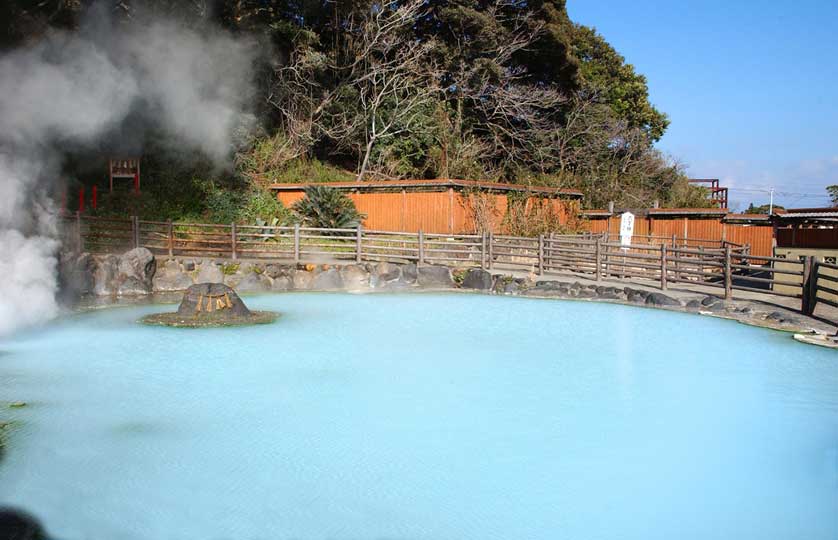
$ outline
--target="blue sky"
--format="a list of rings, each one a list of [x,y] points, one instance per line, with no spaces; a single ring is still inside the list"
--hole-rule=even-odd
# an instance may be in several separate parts
[[[670,129],[657,146],[685,164],[691,177],[718,178],[731,189],[731,207],[744,209],[749,202],[766,203],[769,195],[756,190],[774,187],[778,193],[774,201],[791,207],[828,206],[824,186],[838,183],[838,23],[838,1],[800,0],[793,2],[742,0],[738,1],[596,0],[567,0],[568,10],[573,21],[595,27],[638,71],[648,77],[651,101],[671,117]]]

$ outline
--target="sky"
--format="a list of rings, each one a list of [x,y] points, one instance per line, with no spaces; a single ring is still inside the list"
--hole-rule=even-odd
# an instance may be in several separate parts
[[[730,1],[711,0],[567,0],[567,9],[573,21],[596,28],[648,81],[651,102],[670,117],[671,125],[657,147],[685,165],[692,178],[719,178],[722,185],[730,188],[731,209],[743,211],[749,203],[768,203],[770,187],[775,189],[775,203],[791,208],[829,206],[825,186],[838,183],[838,0],[798,0],[794,2],[743,0]]]

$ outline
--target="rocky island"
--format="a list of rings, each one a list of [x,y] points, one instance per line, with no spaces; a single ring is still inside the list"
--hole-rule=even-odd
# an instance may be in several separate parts
[[[146,324],[180,327],[200,328],[204,327],[235,326],[254,324],[264,324],[274,322],[279,314],[274,312],[250,311],[235,291],[230,287],[221,283],[200,283],[191,286],[187,289],[176,312],[153,314],[145,317],[140,321]]]

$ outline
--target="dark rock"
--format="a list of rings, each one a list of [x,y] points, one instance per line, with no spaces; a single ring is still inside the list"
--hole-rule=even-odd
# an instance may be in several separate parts
[[[154,255],[146,248],[140,247],[131,250],[127,252],[120,257],[118,268],[119,276],[119,280],[126,280],[130,279],[135,280],[146,285],[147,290],[151,291],[152,280],[156,271],[156,261]]]
[[[627,287],[624,290],[626,297],[629,302],[640,303],[645,303],[646,299],[649,294],[647,291],[638,290]]]
[[[312,284],[312,288],[318,290],[339,290],[343,288],[343,281],[340,272],[334,268],[329,268],[317,274],[314,279]]]
[[[706,306],[712,305],[720,300],[716,297],[712,296],[707,296],[701,301],[701,305]]]
[[[402,276],[402,268],[395,264],[387,262],[381,262],[374,266],[369,279],[369,282],[372,287],[377,288],[385,287],[399,280]]]
[[[449,268],[444,266],[429,265],[418,267],[418,274],[417,281],[420,286],[426,288],[453,288],[455,285]]]
[[[462,287],[468,289],[482,290],[484,291],[492,289],[493,277],[491,273],[483,269],[473,268],[468,271],[462,283]]]
[[[696,299],[692,299],[694,300],[690,300],[686,305],[686,308],[693,310],[697,310],[701,308],[702,306],[701,302]]]
[[[202,283],[191,286],[187,290],[177,311],[178,315],[183,316],[198,317],[219,316],[246,317],[250,315],[250,311],[241,300],[236,292],[228,286],[218,283]],[[201,302],[201,310],[197,310],[199,301]],[[220,308],[220,302],[224,302],[224,307]]]
[[[516,279],[508,282],[504,285],[503,292],[505,294],[516,294],[522,289],[523,281],[525,280],[520,280]]]
[[[586,289],[581,289],[576,292],[576,297],[579,298],[595,298],[598,296],[595,290],[593,290],[585,288]]]
[[[185,271],[190,272],[195,270],[196,266],[195,261],[193,260],[187,260],[183,262],[183,267]]]
[[[0,539],[17,540],[46,540],[47,538],[45,531],[35,518],[19,510],[8,508],[0,508]]]
[[[727,306],[724,302],[717,299],[717,301],[703,306],[704,310],[717,313],[720,312],[725,311]]]
[[[402,277],[405,282],[409,284],[417,283],[418,275],[417,265],[413,263],[410,263],[402,266]]]
[[[679,306],[682,304],[678,300],[661,293],[653,292],[648,294],[645,301],[645,305],[656,306]]]
[[[535,285],[535,289],[546,290],[553,290],[566,289],[568,288],[567,284],[555,281],[537,281]]]

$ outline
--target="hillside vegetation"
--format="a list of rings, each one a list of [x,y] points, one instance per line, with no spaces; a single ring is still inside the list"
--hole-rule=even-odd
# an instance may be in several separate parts
[[[260,50],[252,109],[254,120],[231,154],[232,171],[220,171],[195,156],[185,159],[174,149],[148,143],[144,149],[143,170],[144,195],[138,200],[122,195],[103,197],[103,212],[137,211],[151,218],[203,217],[222,221],[264,219],[283,213],[264,191],[271,182],[325,182],[350,179],[465,178],[582,189],[585,207],[603,207],[610,201],[629,207],[649,206],[656,200],[671,206],[707,205],[702,191],[688,186],[679,165],[654,147],[669,125],[668,117],[650,102],[646,80],[594,29],[569,20],[564,0],[406,0],[386,3],[355,0],[314,3],[225,0],[189,3],[170,0],[123,1],[102,3],[114,19],[128,22],[139,13],[178,20],[189,26],[220,25],[234,34],[257,37]],[[11,47],[33,40],[53,27],[74,30],[93,2],[81,1],[5,2],[0,11],[2,47]],[[80,167],[76,177],[86,184],[102,179],[88,167]]]

